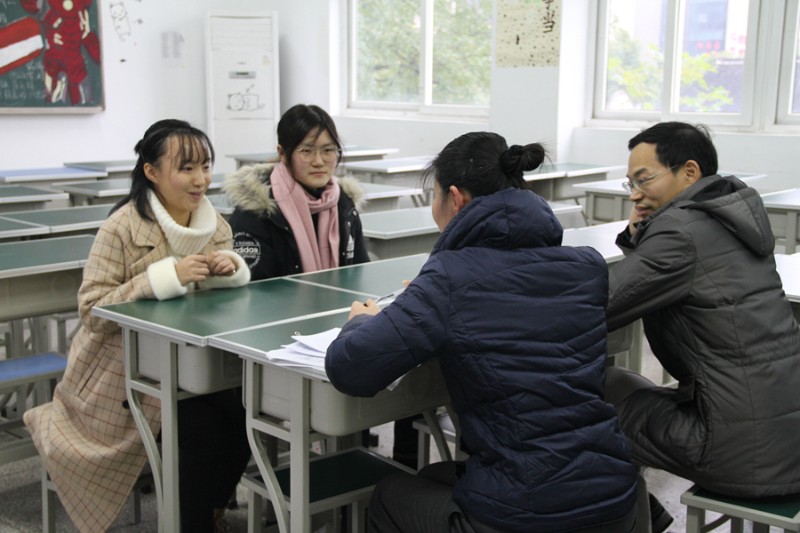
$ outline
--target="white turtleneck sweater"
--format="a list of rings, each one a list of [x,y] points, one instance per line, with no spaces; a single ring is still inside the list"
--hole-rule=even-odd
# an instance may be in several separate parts
[[[150,265],[147,270],[148,279],[157,299],[162,300],[173,298],[187,293],[195,284],[181,285],[174,265],[185,256],[200,253],[213,236],[217,228],[216,210],[205,196],[199,207],[191,216],[189,227],[180,226],[169,214],[153,191],[148,191],[148,201],[158,223],[164,232],[172,255]],[[231,250],[219,250],[235,263],[235,273],[229,276],[209,276],[205,281],[197,283],[197,288],[217,288],[241,286],[249,282],[250,272],[243,258]]]

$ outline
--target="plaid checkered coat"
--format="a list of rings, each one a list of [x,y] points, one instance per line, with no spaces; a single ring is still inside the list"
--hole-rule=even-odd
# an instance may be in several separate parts
[[[147,266],[171,255],[164,232],[157,222],[144,220],[129,203],[111,215],[98,232],[83,273],[83,281],[78,295],[81,326],[72,343],[64,378],[56,387],[53,401],[25,413],[24,419],[46,468],[54,483],[61,501],[71,519],[82,533],[95,533],[107,530],[122,508],[147,459],[144,446],[126,402],[121,329],[115,323],[92,316],[92,307],[134,300],[155,298],[147,273]],[[217,229],[201,253],[232,248],[232,237],[229,225],[217,214]],[[155,433],[160,429],[160,402],[149,396],[142,400],[143,411]],[[236,255],[237,273],[228,278],[215,277],[215,283],[237,286],[247,282],[249,275],[242,259]]]

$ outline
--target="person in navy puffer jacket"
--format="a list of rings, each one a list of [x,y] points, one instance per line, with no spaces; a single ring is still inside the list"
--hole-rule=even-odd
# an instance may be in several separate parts
[[[384,479],[375,489],[367,515],[371,532],[543,532],[584,531],[614,533],[632,531],[635,522],[636,474],[613,408],[603,397],[606,339],[607,267],[602,257],[590,247],[561,247],[562,228],[545,201],[524,186],[523,171],[537,168],[546,158],[542,145],[511,146],[497,133],[477,132],[463,135],[447,145],[426,170],[426,180],[433,176],[432,213],[442,233],[421,272],[391,304],[382,309],[373,301],[354,302],[346,325],[326,353],[326,371],[336,389],[355,396],[372,396],[410,370],[429,359],[438,358],[469,455],[465,462],[445,462],[427,466],[416,475],[400,474]]]

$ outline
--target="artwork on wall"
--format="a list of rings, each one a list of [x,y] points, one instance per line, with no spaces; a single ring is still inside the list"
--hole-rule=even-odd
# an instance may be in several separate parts
[[[99,0],[0,0],[0,113],[94,113],[102,111],[104,99],[101,56],[101,36],[99,24]]]
[[[498,67],[516,68],[525,67],[558,66],[560,53],[561,22],[560,24],[561,0],[498,0],[496,9],[497,15],[496,40],[496,63]]]

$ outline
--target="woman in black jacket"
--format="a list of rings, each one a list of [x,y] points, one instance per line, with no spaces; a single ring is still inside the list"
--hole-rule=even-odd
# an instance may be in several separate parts
[[[350,178],[335,178],[333,174],[342,157],[342,146],[332,118],[318,106],[297,104],[284,113],[277,127],[279,163],[275,164],[260,164],[244,167],[226,177],[223,190],[236,208],[229,221],[234,235],[234,250],[244,258],[251,269],[251,280],[257,280],[360,263],[369,262],[357,208],[363,193],[356,179]]]

